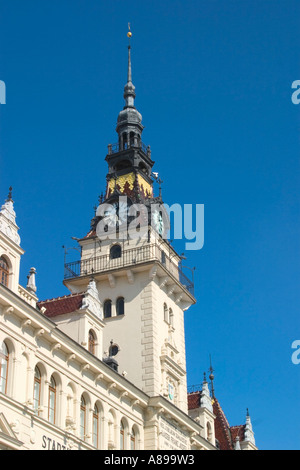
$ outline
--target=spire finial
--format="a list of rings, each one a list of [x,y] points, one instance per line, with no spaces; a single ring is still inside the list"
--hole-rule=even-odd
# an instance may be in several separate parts
[[[213,384],[214,378],[214,373],[213,375],[214,370],[212,366],[211,354],[210,357],[210,366],[209,370],[210,374],[209,378],[211,382],[211,390],[212,398],[215,399],[214,386],[214,382]]]
[[[125,85],[124,92],[124,97],[126,102],[126,106],[124,107],[129,107],[134,108],[135,90],[135,88],[132,82],[132,75],[131,56],[131,52],[130,39],[132,35],[130,28],[130,23],[128,23],[128,26],[129,30],[127,34],[128,38],[129,38],[128,53],[128,65],[127,80],[127,84]]]
[[[131,27],[129,22],[128,24],[128,31],[127,36],[129,39],[129,46],[130,44],[130,39],[132,36]]]
[[[9,188],[8,198],[7,196],[7,202],[12,201],[13,201],[12,198],[12,191],[13,189],[11,185]]]
[[[130,29],[130,23],[128,23],[128,31],[127,35],[129,39],[128,50],[128,74],[127,81],[128,83],[132,83],[132,77],[131,60],[131,49],[130,40],[132,36],[132,33]]]

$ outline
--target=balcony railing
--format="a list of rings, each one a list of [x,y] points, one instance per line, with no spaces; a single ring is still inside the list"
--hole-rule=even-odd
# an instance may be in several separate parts
[[[137,248],[123,250],[120,258],[111,258],[109,254],[73,262],[66,263],[64,267],[64,278],[65,280],[104,272],[125,267],[133,266],[152,261],[159,261],[172,275],[179,282],[194,296],[194,282],[189,279],[184,273],[180,267],[173,262],[170,256],[158,246],[154,244],[148,244]]]
[[[125,142],[121,146],[120,143],[110,144],[108,146],[108,154],[110,155],[115,154],[127,149],[132,148],[141,149],[144,154],[149,156],[150,158],[151,156],[151,151],[150,146],[146,146],[143,142],[139,141],[137,141],[131,140],[133,141],[129,141],[129,143]]]

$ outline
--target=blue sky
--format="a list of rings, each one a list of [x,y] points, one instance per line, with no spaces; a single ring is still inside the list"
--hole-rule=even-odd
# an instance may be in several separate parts
[[[157,1],[35,0],[0,0],[0,78],[7,86],[7,105],[0,105],[0,198],[4,200],[12,184],[23,248],[27,251],[22,260],[21,282],[24,286],[31,265],[36,267],[39,299],[67,294],[63,284],[63,245],[74,246],[71,236],[81,237],[87,233],[98,196],[105,188],[107,144],[117,141],[115,130],[117,116],[123,105],[123,88],[126,81],[127,42],[127,22],[131,22],[133,34],[132,44],[133,78],[137,94],[136,105],[143,116],[143,142],[151,145],[155,168],[164,180],[163,195],[167,203],[205,204],[205,246],[199,252],[186,252],[189,265],[195,267],[197,304],[186,313],[186,336],[189,385],[198,384],[209,367],[209,353],[213,359],[216,394],[232,426],[243,422],[249,406],[258,445],[261,449],[300,449],[299,391],[300,366],[291,364],[291,343],[299,338],[300,274],[300,207],[299,194],[300,106],[291,104],[292,82],[300,79],[300,4],[298,0],[173,0]],[[184,242],[176,242],[175,247],[181,254]]]

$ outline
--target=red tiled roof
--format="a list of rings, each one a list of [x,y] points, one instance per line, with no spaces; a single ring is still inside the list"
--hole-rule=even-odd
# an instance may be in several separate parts
[[[198,390],[198,392],[189,393],[188,396],[188,409],[190,410],[195,409],[200,407],[200,398],[201,394]]]
[[[215,422],[215,436],[219,443],[220,450],[233,450],[232,438],[231,436],[230,427],[225,415],[218,401],[215,398],[213,405],[213,411],[216,417]]]
[[[238,426],[233,426],[230,428],[232,440],[235,444],[235,442],[238,436],[240,440],[240,441],[244,441],[245,437],[245,425],[240,425]]]
[[[213,406],[213,412],[216,417],[215,422],[215,436],[219,444],[220,450],[234,450],[235,443],[238,436],[242,442],[245,438],[245,425],[235,426],[230,427],[230,426],[224,412],[221,407],[217,399],[214,399]],[[188,395],[188,409],[191,410],[201,407],[200,406],[201,391],[190,393]]]
[[[85,237],[83,237],[83,239],[92,238],[96,236],[96,230],[92,229],[92,231],[91,229]]]
[[[77,310],[82,306],[82,301],[85,294],[73,294],[66,296],[52,299],[38,302],[37,306],[41,309],[42,307],[46,308],[44,315],[50,318],[65,314],[73,312]]]

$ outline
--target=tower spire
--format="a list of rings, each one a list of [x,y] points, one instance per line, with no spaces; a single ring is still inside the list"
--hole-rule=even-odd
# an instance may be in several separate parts
[[[132,74],[131,57],[131,47],[132,46],[128,45],[128,68],[127,81],[128,83],[132,83]]]
[[[211,382],[211,390],[212,398],[215,399],[214,384],[214,370],[212,366],[211,354],[210,356],[210,368],[209,370],[210,374],[209,378]]]
[[[132,84],[132,75],[131,58],[131,51],[130,38],[132,37],[132,33],[130,29],[130,23],[128,23],[128,31],[127,35],[129,39],[128,50],[128,71],[127,80],[128,84],[130,81]]]
[[[136,96],[135,93],[135,88],[132,82],[132,75],[131,54],[131,49],[130,40],[132,36],[132,33],[130,29],[130,23],[128,23],[128,30],[129,28],[127,35],[129,39],[128,52],[128,63],[127,78],[127,82],[124,89],[124,98],[126,103],[125,108],[129,107],[134,108],[134,100]]]

